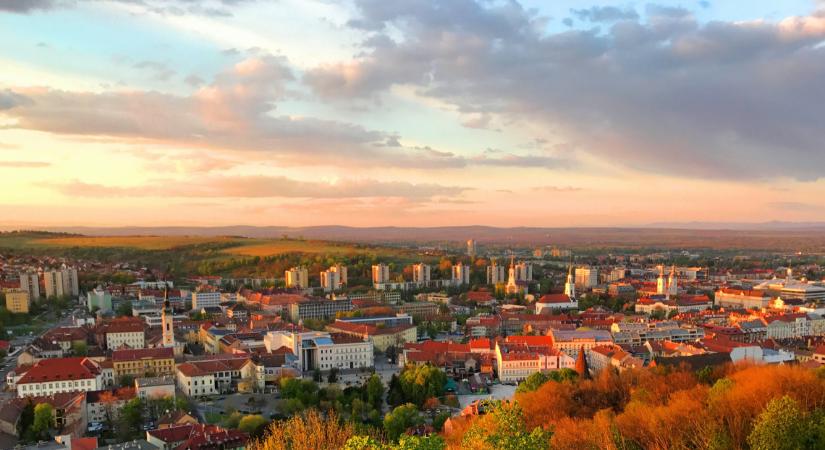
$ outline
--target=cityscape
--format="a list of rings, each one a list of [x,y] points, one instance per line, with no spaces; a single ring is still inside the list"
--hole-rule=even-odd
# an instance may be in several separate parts
[[[0,197],[0,450],[574,450],[768,450],[825,449],[825,113],[825,3],[818,0],[765,1],[459,0],[0,0]]]

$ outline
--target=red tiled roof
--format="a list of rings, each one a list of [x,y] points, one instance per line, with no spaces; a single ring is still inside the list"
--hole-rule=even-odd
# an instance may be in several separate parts
[[[140,360],[145,359],[174,359],[174,353],[172,348],[158,347],[156,348],[128,349],[122,350],[115,350],[112,354],[112,361],[116,362]]]
[[[56,381],[65,381],[95,378],[99,371],[98,367],[89,358],[79,357],[67,358],[43,359],[34,364],[25,374],[20,380],[18,384],[37,383]]]
[[[571,301],[570,297],[565,294],[546,294],[539,298],[538,303],[570,303]]]
[[[98,448],[98,439],[95,437],[83,437],[81,438],[75,437],[71,439],[71,450],[93,450]]]

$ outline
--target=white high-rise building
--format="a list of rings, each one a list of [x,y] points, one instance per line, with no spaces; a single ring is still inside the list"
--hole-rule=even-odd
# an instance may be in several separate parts
[[[79,287],[77,270],[73,268],[69,268],[65,267],[58,270],[54,270],[44,271],[45,293],[47,298],[60,297],[75,297],[79,296]]]
[[[413,266],[413,282],[418,283],[429,283],[431,279],[431,268],[428,264],[420,263]]]
[[[309,288],[308,269],[305,267],[293,267],[285,272],[285,280],[287,288]]]
[[[221,300],[221,294],[219,291],[205,290],[192,292],[192,306],[194,310],[200,310],[207,307],[216,307],[220,306]]]
[[[497,264],[497,263],[494,259],[491,265],[487,267],[487,284],[494,285],[507,282],[507,272],[505,266]]]
[[[321,285],[325,292],[329,292],[341,289],[343,284],[342,275],[346,277],[346,268],[342,266],[343,268],[343,272],[339,270],[338,271],[335,266],[327,270],[320,273]]]
[[[452,278],[453,284],[459,285],[460,284],[469,284],[470,274],[470,267],[461,263],[452,266]]]
[[[469,239],[467,242],[467,252],[468,256],[473,257],[477,256],[477,252],[476,241],[473,239]]]
[[[388,265],[381,263],[382,264],[372,265],[372,279],[373,283],[378,284],[385,283],[389,282],[390,278],[389,269]]]
[[[525,262],[520,262],[514,266],[515,272],[515,277],[516,281],[532,281],[533,275],[532,265]]]
[[[582,289],[588,289],[598,285],[598,269],[593,267],[578,267],[575,271],[575,284],[577,288]]]
[[[19,277],[20,281],[20,287],[28,293],[30,302],[39,301],[40,295],[40,287],[38,274],[35,272],[28,272],[24,273],[20,273]]]

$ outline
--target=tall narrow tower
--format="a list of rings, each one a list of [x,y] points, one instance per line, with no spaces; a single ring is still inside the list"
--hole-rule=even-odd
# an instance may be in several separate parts
[[[162,346],[165,347],[174,348],[175,342],[173,324],[173,315],[168,297],[168,287],[164,291],[164,299],[163,308],[161,313],[162,325]]]
[[[676,297],[678,294],[678,278],[675,270],[675,266],[672,266],[670,274],[668,279],[667,294],[667,298]]]
[[[659,271],[659,275],[657,281],[657,294],[665,294],[666,292],[666,288],[664,274],[664,269],[662,265],[658,265]]]
[[[568,296],[572,300],[574,300],[576,296],[575,289],[575,284],[573,276],[573,272],[572,263],[569,265],[568,274],[566,280],[564,288],[564,294]]]

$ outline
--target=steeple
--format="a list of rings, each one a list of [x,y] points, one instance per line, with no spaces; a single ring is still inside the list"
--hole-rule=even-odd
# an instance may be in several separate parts
[[[162,324],[162,347],[170,347],[174,348],[175,344],[172,312],[169,299],[168,287],[164,289],[164,301],[161,313]]]
[[[573,278],[573,274],[572,261],[569,265],[568,272],[564,289],[564,294],[568,296],[571,300],[575,300],[576,296],[574,279]]]
[[[662,265],[658,266],[659,271],[659,275],[657,281],[657,294],[662,295],[666,293],[666,287],[664,275],[664,269]]]
[[[667,297],[669,300],[672,295],[674,297],[678,295],[678,278],[675,269],[675,265],[673,265],[668,279],[667,292]]]

